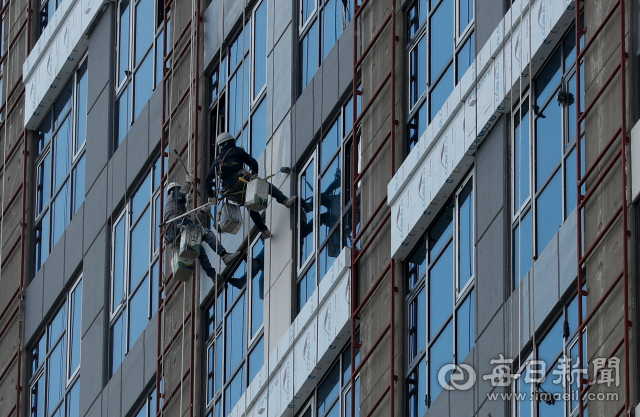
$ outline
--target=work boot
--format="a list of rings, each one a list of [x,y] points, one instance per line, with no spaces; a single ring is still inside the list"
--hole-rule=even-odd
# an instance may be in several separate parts
[[[287,199],[282,203],[285,207],[290,208],[293,206],[297,198],[296,196],[293,196]]]
[[[227,265],[231,264],[242,255],[242,251],[237,251],[233,253],[225,252],[221,257],[222,261]]]
[[[268,228],[264,228],[266,229],[260,231],[261,234],[263,239],[265,240],[270,238],[271,237],[271,233]]]

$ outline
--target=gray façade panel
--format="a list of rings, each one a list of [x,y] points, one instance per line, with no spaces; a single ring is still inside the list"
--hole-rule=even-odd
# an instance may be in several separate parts
[[[84,335],[97,317],[101,314],[107,300],[106,289],[108,286],[109,271],[107,259],[109,258],[109,253],[107,249],[109,227],[103,226],[97,237],[92,244],[84,257],[83,270],[82,323],[82,329],[81,333]]]
[[[25,308],[25,316],[24,335],[25,345],[30,344],[43,319],[43,308],[44,286],[44,276],[46,265],[43,265],[42,267],[31,281],[26,289],[25,300],[24,304]]]
[[[80,415],[84,415],[98,399],[103,388],[106,370],[105,350],[105,311],[101,309],[84,334],[82,338],[82,353],[81,357]],[[85,321],[84,310],[85,306],[83,302],[83,326],[85,325]],[[83,288],[83,301],[86,293],[86,288]]]
[[[93,185],[88,191],[85,198],[84,207],[85,212],[90,214],[90,221],[85,222],[83,228],[84,234],[83,239],[85,252],[89,248],[103,227],[107,218],[107,203],[108,199],[107,194],[107,173],[108,169],[105,167],[100,174]]]
[[[327,56],[322,65],[322,83],[323,87],[322,92],[321,119],[323,122],[327,120],[339,103],[339,99],[340,95],[339,90],[339,83],[337,82],[339,75],[339,45],[336,43]]]
[[[315,81],[315,77],[311,81],[295,104],[295,136],[294,161],[299,161],[301,157],[313,140],[314,130],[313,122],[314,120],[313,113],[314,115],[313,107],[314,103],[313,96],[313,85]]]
[[[83,247],[84,209],[84,205],[81,205],[66,229],[65,234],[64,284],[65,286],[77,277],[78,270],[82,262]]]
[[[126,184],[127,190],[131,190],[134,183],[139,179],[141,172],[147,161],[149,153],[148,145],[149,141],[149,107],[147,103],[131,127],[127,136],[126,171]]]
[[[45,269],[44,280],[43,315],[46,316],[51,313],[53,308],[57,306],[57,302],[60,298],[62,294],[64,286],[64,262],[65,252],[64,243],[65,235],[64,233],[47,258],[46,263],[47,268]]]
[[[92,187],[95,181],[106,165],[109,159],[111,143],[112,143],[110,134],[111,128],[110,118],[111,102],[112,93],[110,87],[106,86],[100,93],[95,103],[88,113],[87,118],[88,131],[92,133],[87,135],[86,146],[85,183],[85,189],[88,190]]]
[[[283,119],[291,108],[292,98],[292,65],[291,34],[292,26],[289,26],[284,37],[276,44],[273,54],[273,80],[272,84],[274,93],[272,98],[273,102],[273,129],[277,129]]]
[[[145,337],[139,337],[127,354],[121,366],[122,372],[122,384],[121,405],[123,414],[130,411],[142,395],[145,387],[144,375]]]
[[[111,86],[110,79],[112,74],[113,62],[113,58],[115,55],[115,32],[111,26],[115,19],[113,16],[115,12],[115,4],[109,4],[99,19],[96,25],[89,36],[89,57],[87,69],[88,73],[87,108],[91,111],[94,104],[105,88]]]
[[[560,296],[559,291],[558,249],[558,235],[556,234],[535,262],[533,270],[534,275],[533,284],[533,301],[535,324],[536,329],[540,326],[550,312],[559,300]]]

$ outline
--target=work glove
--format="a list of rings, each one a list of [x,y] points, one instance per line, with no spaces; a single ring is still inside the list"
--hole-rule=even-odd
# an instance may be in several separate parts
[[[195,185],[195,178],[191,175],[186,175],[186,182],[191,184],[194,185]]]

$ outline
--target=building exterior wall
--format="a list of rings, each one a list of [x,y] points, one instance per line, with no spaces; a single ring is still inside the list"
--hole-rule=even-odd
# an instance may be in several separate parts
[[[79,371],[63,381],[65,415],[96,416],[135,416],[156,414],[158,347],[164,368],[161,386],[166,396],[176,388],[182,394],[167,401],[163,415],[199,415],[211,415],[235,387],[225,376],[223,393],[209,389],[218,333],[227,339],[233,330],[232,306],[240,296],[249,307],[256,291],[262,291],[262,327],[242,338],[242,371],[247,373],[240,393],[226,406],[225,415],[317,416],[325,384],[334,367],[347,365],[351,338],[360,338],[359,358],[365,357],[389,319],[390,297],[395,297],[395,340],[385,340],[359,375],[357,388],[339,381],[338,415],[345,416],[351,389],[358,389],[356,409],[365,416],[389,383],[391,342],[394,346],[395,410],[386,398],[374,414],[411,415],[410,313],[411,286],[408,279],[412,255],[432,247],[426,242],[446,204],[455,199],[466,180],[472,184],[473,278],[465,293],[472,297],[472,344],[467,356],[454,359],[475,369],[477,380],[471,390],[441,390],[435,398],[417,398],[424,415],[475,415],[508,416],[527,415],[521,407],[539,408],[535,403],[491,399],[489,395],[525,391],[518,381],[499,387],[481,376],[491,375],[498,355],[517,360],[510,368],[514,372],[567,322],[571,322],[577,289],[577,212],[568,210],[546,247],[539,247],[521,281],[515,281],[514,239],[514,119],[520,102],[575,18],[572,2],[475,2],[474,13],[475,59],[410,151],[410,136],[408,11],[414,3],[396,4],[396,62],[392,63],[388,32],[363,65],[361,111],[392,64],[396,66],[395,104],[387,87],[362,122],[360,156],[350,155],[349,119],[353,93],[354,21],[347,23],[304,87],[300,83],[302,41],[311,29],[301,24],[300,2],[263,0],[267,6],[265,89],[246,103],[251,116],[265,99],[264,151],[257,156],[262,177],[288,166],[292,174],[279,173],[271,179],[287,196],[300,195],[309,162],[321,165],[323,140],[340,121],[337,158],[344,184],[348,184],[348,157],[361,159],[364,166],[391,125],[391,105],[398,119],[395,173],[391,171],[391,152],[384,152],[361,183],[360,224],[366,223],[381,200],[387,197],[392,216],[355,273],[356,289],[350,287],[350,217],[343,184],[337,232],[342,237],[336,260],[301,303],[299,286],[311,270],[322,271],[318,237],[309,261],[300,261],[303,210],[300,197],[291,211],[272,201],[264,215],[273,236],[263,244],[262,288],[226,289],[219,298],[213,283],[201,269],[157,312],[158,269],[148,266],[149,304],[136,338],[125,343],[121,361],[112,357],[119,314],[113,307],[118,221],[134,211],[133,200],[160,159],[164,110],[173,108],[196,76],[200,87],[167,123],[166,182],[184,182],[184,172],[172,153],[177,148],[200,181],[200,193],[214,153],[214,138],[223,129],[211,120],[220,108],[220,96],[230,101],[231,87],[211,98],[212,79],[247,20],[254,21],[257,2],[215,0],[201,5],[200,41],[188,46],[199,58],[197,69],[189,56],[173,60],[165,98],[157,77],[147,99],[123,133],[119,117],[119,2],[63,2],[38,42],[18,29],[27,12],[27,2],[11,1],[4,24],[4,42],[21,32],[2,64],[4,95],[2,230],[0,311],[16,309],[20,301],[10,298],[24,277],[24,300],[16,321],[0,316],[0,328],[10,323],[0,335],[0,372],[10,363],[16,347],[22,349],[21,361],[0,378],[0,415],[15,415],[16,383],[22,385],[19,416],[32,412],[36,377],[44,365],[33,365],[42,335],[48,335],[60,309],[67,309],[67,344],[80,337]],[[36,265],[37,192],[37,130],[59,95],[53,83],[66,84],[84,58],[87,63],[84,198],[41,266]],[[606,355],[620,338],[622,293],[617,293],[587,331],[588,358]],[[587,266],[588,311],[614,277],[610,274],[620,263],[621,241],[610,237]],[[586,97],[592,97],[615,60],[617,32],[612,28],[594,54],[586,57]],[[623,112],[617,92],[586,123],[587,162],[605,141],[613,115]],[[351,334],[350,291],[362,298],[390,259],[395,259],[396,296],[387,285],[377,292],[360,317],[357,336]],[[240,234],[218,234],[227,251],[243,250],[245,279],[252,278],[258,255],[251,251],[261,240],[246,213]],[[604,219],[617,208],[622,194],[607,183],[585,212],[585,241],[592,239]],[[384,17],[389,4],[377,0],[359,21],[361,40],[367,43]],[[172,5],[170,21],[174,52],[181,49],[174,40],[190,19],[191,2]],[[170,258],[152,250],[150,264],[164,262],[165,297],[172,289]],[[242,265],[226,265],[207,247],[207,252],[218,272],[240,277]],[[80,336],[75,332],[71,306],[75,288],[82,293]],[[607,5],[584,6],[585,26],[594,27]],[[620,403],[603,403],[588,407],[590,415],[612,415]],[[24,76],[25,95],[10,96],[9,88]],[[155,214],[154,197],[165,190],[153,183],[148,211]],[[632,362],[619,366],[635,370],[636,334],[632,329]],[[256,374],[249,370],[252,354],[263,350]],[[60,36],[68,22],[78,25],[76,35]],[[637,88],[636,68],[629,74],[628,89]],[[193,290],[197,314],[187,318]],[[156,26],[150,53],[155,53],[160,32]],[[71,40],[63,52],[57,45],[56,37]],[[637,402],[636,380],[632,377],[632,406]],[[630,205],[630,230],[635,231],[634,210]],[[629,251],[632,272],[637,255],[635,249]],[[631,306],[635,306],[635,286],[630,286]],[[188,134],[199,124],[197,142]],[[45,58],[53,52],[58,60],[49,65]],[[634,2],[627,2],[629,16],[636,12]],[[247,307],[244,327],[254,311]],[[26,139],[29,158],[20,151]],[[229,296],[227,309],[216,309]],[[424,361],[433,361],[425,346]],[[191,375],[182,381],[185,370],[191,367]],[[322,185],[320,171],[312,179]],[[250,150],[248,135],[241,143]],[[628,245],[634,249],[634,231]],[[616,392],[623,396],[623,382]]]

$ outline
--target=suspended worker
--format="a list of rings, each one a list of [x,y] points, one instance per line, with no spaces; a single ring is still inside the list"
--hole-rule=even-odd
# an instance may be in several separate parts
[[[186,213],[186,206],[187,198],[195,181],[192,175],[187,175],[185,185],[183,186],[176,182],[169,183],[167,190],[167,199],[164,210],[164,222],[167,223],[165,231],[164,239],[166,244],[170,244],[174,242],[179,242],[180,236],[180,229],[178,225],[199,229],[203,232],[203,236],[202,240],[207,243],[212,250],[219,255],[225,264],[229,265],[241,255],[240,251],[229,253],[218,240],[213,232],[201,226],[194,224],[189,215],[169,223],[168,222],[177,217]],[[211,264],[207,255],[203,248],[200,252],[198,259],[207,276],[213,280],[216,275],[216,270]]]
[[[215,185],[216,173],[222,189],[222,196],[241,205],[244,203],[246,183],[257,177],[259,169],[258,162],[241,147],[236,146],[234,137],[230,133],[224,132],[219,134],[216,140],[218,148],[218,156],[213,163],[206,177],[207,196],[212,199],[214,195],[213,189]],[[297,197],[287,198],[275,185],[269,184],[269,194],[279,203],[288,208],[292,207]],[[250,216],[264,239],[270,238],[271,234],[259,212],[249,210]],[[250,172],[245,170],[244,165],[249,167]]]

